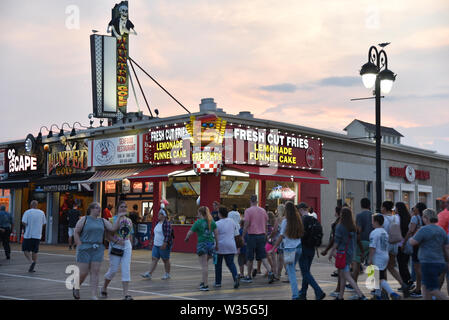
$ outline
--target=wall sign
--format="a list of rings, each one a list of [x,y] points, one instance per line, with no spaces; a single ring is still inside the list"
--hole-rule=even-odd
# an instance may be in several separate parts
[[[37,171],[37,157],[33,156],[23,155],[17,155],[16,153],[16,149],[9,149],[8,151],[9,173],[24,172],[33,171]]]
[[[139,144],[139,136],[135,135],[131,136],[117,137],[91,141],[89,145],[88,166],[106,166],[137,163]]]
[[[412,182],[416,180],[414,179],[422,180],[426,180],[430,179],[430,173],[429,171],[417,170],[410,166],[406,166],[402,168],[398,167],[391,167],[389,168],[390,176],[395,177],[402,177],[406,179],[407,181]]]
[[[52,153],[48,155],[47,167],[49,175],[69,175],[74,173],[86,171],[88,167],[87,165],[88,155],[88,149],[86,144],[82,141],[71,142],[66,139],[63,139],[61,145],[52,148]]]

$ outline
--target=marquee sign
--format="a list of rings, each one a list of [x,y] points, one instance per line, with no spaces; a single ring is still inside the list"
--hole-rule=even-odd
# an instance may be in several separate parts
[[[140,140],[138,135],[117,137],[91,141],[89,145],[88,158],[88,166],[106,166],[137,163]]]
[[[86,144],[82,141],[71,142],[66,139],[63,139],[59,149],[55,147],[52,148],[53,152],[48,155],[47,167],[49,175],[59,175],[57,176],[69,175],[74,173],[86,171],[88,167],[87,165],[88,159],[88,149]]]
[[[38,170],[37,163],[37,157],[28,155],[21,155],[17,154],[16,149],[13,148],[8,150],[9,173],[28,172],[32,171],[36,171]]]
[[[284,130],[254,128],[246,126],[231,124],[212,114],[197,118],[193,116],[188,124],[176,124],[153,128],[142,137],[143,145],[143,162],[155,165],[167,164],[192,163],[194,170],[198,173],[216,173],[220,170],[222,163],[231,164],[246,164],[262,166],[273,166],[312,170],[322,170],[323,166],[322,149],[322,141],[318,138],[282,131]]]

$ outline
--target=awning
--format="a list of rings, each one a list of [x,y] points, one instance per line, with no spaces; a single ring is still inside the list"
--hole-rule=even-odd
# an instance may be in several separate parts
[[[19,180],[8,180],[0,181],[0,189],[15,189],[27,187],[30,182],[31,182],[30,179],[21,179]]]
[[[192,168],[192,164],[181,164],[179,165],[175,165],[159,166],[150,168],[139,173],[135,175],[129,176],[128,179],[135,181],[144,181],[153,180],[166,181],[171,176],[175,176],[178,174],[183,174],[187,170]]]
[[[290,169],[273,167],[264,167],[249,165],[226,165],[225,167],[243,172],[248,173],[250,178],[257,179],[279,181],[291,181],[309,183],[325,184],[329,184],[328,179],[317,174],[307,171]]]
[[[75,181],[82,181],[86,180],[90,178],[94,175],[94,172],[89,172],[85,173],[78,173],[70,175],[64,176],[47,176],[35,181],[35,182],[37,186],[54,185],[60,185],[64,184],[79,183],[77,182],[72,182]]]
[[[89,183],[106,181],[113,180],[122,180],[142,171],[143,170],[145,170],[141,168],[128,168],[124,169],[117,169],[99,170],[95,172],[93,176],[86,180],[81,180],[71,181],[71,183]]]

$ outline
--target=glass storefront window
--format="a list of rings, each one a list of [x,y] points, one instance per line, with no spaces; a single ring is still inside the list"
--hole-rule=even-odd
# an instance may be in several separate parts
[[[419,202],[421,202],[427,205],[428,194],[423,192],[419,192]]]
[[[385,201],[390,201],[395,202],[395,191],[393,190],[385,190]]]
[[[196,203],[198,196],[195,190],[199,184],[200,180],[200,177],[193,176],[191,177],[185,177],[171,178],[166,183],[166,200],[170,203],[166,208],[171,222],[175,224],[193,224],[197,217],[197,209],[198,207]]]
[[[407,208],[408,209],[410,209],[410,192],[404,191],[402,193],[402,203],[403,201]]]
[[[336,195],[337,199],[337,204],[340,200],[341,203],[343,191],[343,180],[341,179],[337,179],[337,191]]]
[[[266,181],[266,207],[267,211],[271,211],[275,212],[279,204],[284,203],[288,201],[294,201],[296,197],[295,186],[295,182],[278,181],[280,182],[274,181]]]

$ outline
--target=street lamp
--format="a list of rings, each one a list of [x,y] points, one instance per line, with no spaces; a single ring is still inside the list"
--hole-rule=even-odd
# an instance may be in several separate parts
[[[381,165],[381,92],[387,94],[391,91],[393,83],[395,80],[396,76],[392,71],[388,69],[388,61],[386,53],[383,49],[379,52],[375,46],[371,46],[368,55],[368,62],[362,66],[360,73],[363,83],[366,88],[372,88],[374,85],[374,92],[376,104],[376,133],[375,137],[376,141],[376,212],[380,213],[381,209],[382,197]],[[384,47],[389,43],[384,43],[379,46]]]

